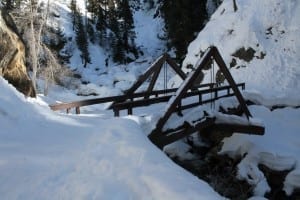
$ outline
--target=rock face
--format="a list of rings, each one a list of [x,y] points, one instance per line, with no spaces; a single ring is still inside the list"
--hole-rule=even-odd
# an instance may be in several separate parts
[[[26,96],[36,97],[36,94],[32,82],[29,77],[27,73],[25,62],[25,46],[21,39],[17,34],[16,27],[10,15],[7,14],[4,10],[0,10],[0,76],[2,76],[18,89],[21,92]]]

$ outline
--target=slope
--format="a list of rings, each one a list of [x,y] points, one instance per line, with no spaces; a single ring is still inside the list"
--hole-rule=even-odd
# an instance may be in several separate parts
[[[49,110],[48,106],[40,100],[26,99],[0,77],[0,86],[1,90],[0,99],[0,187],[1,198],[6,199],[203,199],[220,199],[219,195],[212,190],[209,186],[173,163],[161,152],[152,145],[137,124],[131,120],[119,118],[106,118],[100,115],[85,115],[77,116],[56,114]]]
[[[282,1],[278,0],[266,1],[255,0],[251,1],[243,0],[237,0],[238,11],[234,12],[232,0],[224,0],[222,4],[212,16],[204,29],[190,45],[188,49],[188,53],[183,63],[183,67],[188,71],[187,66],[190,64],[194,66],[203,51],[211,45],[217,46],[225,60],[227,65],[231,67],[231,72],[237,82],[246,82],[246,87],[252,90],[256,90],[270,96],[288,96],[291,94],[295,95],[294,91],[299,90],[300,86],[300,41],[298,37],[300,34],[300,2],[295,0]],[[208,75],[204,81],[210,81]]]

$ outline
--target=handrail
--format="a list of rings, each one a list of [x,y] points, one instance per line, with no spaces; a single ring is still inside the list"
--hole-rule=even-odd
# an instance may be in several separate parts
[[[62,110],[66,109],[67,111],[72,108],[78,108],[80,107],[92,105],[105,103],[112,102],[123,102],[129,99],[131,99],[148,96],[156,96],[169,93],[176,92],[178,88],[170,88],[172,89],[160,90],[152,91],[151,93],[145,92],[140,92],[128,95],[123,95],[106,97],[89,99],[77,101],[66,103],[59,103],[51,105],[50,106],[50,107],[53,111]],[[204,87],[208,87],[212,88],[214,84],[209,83],[207,84],[203,84],[196,86],[192,87],[195,89],[204,88]]]
[[[126,101],[114,104],[114,108],[116,116],[120,115],[119,114],[119,111],[122,110],[128,109],[128,114],[132,114],[132,108],[146,106],[157,103],[165,102],[169,101],[169,99],[174,95],[167,95],[165,96],[152,98],[150,99],[143,99]],[[231,86],[227,85],[229,86],[224,86],[213,88],[203,90],[191,91],[183,95],[183,98],[207,94],[220,91],[231,89]],[[226,92],[229,94],[221,96],[217,96],[212,99],[204,100],[199,100],[199,103],[196,103],[190,104],[194,106],[185,105],[175,111],[179,111],[190,108],[195,106],[214,101],[222,97],[227,97],[235,95],[233,94],[228,93],[230,92]],[[238,86],[236,87],[242,87],[243,90],[245,86],[245,83],[240,83],[236,85]]]

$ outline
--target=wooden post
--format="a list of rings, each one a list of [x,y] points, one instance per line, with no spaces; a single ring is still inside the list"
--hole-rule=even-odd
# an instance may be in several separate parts
[[[187,76],[181,69],[171,58],[168,54],[165,54],[166,60],[166,61],[177,74],[178,74],[184,81]]]
[[[147,96],[146,94],[145,99],[148,99],[150,95],[150,94],[153,90],[154,87],[159,75],[162,68],[163,64],[162,62],[158,63],[161,65],[159,66],[158,66],[156,71],[153,73],[151,81],[147,90]]]
[[[133,84],[133,86],[126,91],[126,94],[131,94],[135,92],[150,76],[152,74],[157,71],[160,67],[165,61],[165,55],[161,56],[148,68],[144,74],[139,77],[137,81]]]
[[[199,103],[202,104],[202,94],[199,94]]]
[[[118,108],[114,108],[113,111],[114,111],[114,115],[115,117],[119,117],[120,116],[120,112]]]
[[[76,110],[76,114],[80,114],[80,107],[76,107],[75,110]]]
[[[128,110],[128,115],[132,115],[133,114],[133,110],[131,105],[129,105]]]
[[[211,49],[213,52],[213,56],[221,71],[232,88],[233,91],[238,100],[243,111],[246,115],[247,118],[252,117],[252,116],[249,110],[248,109],[246,104],[231,74],[226,65],[219,52],[217,48],[213,46]]]
[[[235,12],[239,9],[238,8],[236,2],[236,0],[233,0],[234,13]]]
[[[215,90],[214,94],[214,98],[217,99],[218,97],[218,90]]]
[[[243,83],[242,86],[242,90],[245,90],[245,83]]]
[[[177,112],[179,116],[183,116],[181,108],[182,104],[182,102],[181,100],[178,104],[178,108],[177,106],[178,110],[178,112]]]

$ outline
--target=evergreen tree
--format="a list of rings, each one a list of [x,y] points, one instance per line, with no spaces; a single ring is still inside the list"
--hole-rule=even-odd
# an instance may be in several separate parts
[[[96,28],[98,32],[99,39],[100,45],[105,46],[106,46],[105,41],[107,40],[106,29],[107,26],[105,12],[106,12],[101,6],[100,4],[97,10],[96,17],[97,15]]]
[[[91,20],[88,20],[86,27],[87,31],[90,41],[94,44],[96,39],[94,27]]]
[[[123,59],[123,53],[121,37],[120,26],[118,19],[118,13],[116,9],[117,8],[110,8],[110,9],[108,12],[108,27],[110,30],[108,41],[112,49],[112,57],[115,62],[121,62]]]
[[[75,26],[76,38],[76,42],[78,47],[81,52],[81,58],[84,66],[85,68],[88,63],[91,63],[91,61],[88,49],[88,40],[86,32],[86,28],[83,22],[82,16],[80,12],[79,12],[76,7],[75,12]]]
[[[76,2],[77,4],[76,0],[71,0],[70,5],[72,20],[73,30],[75,30],[76,18],[77,7]]]
[[[87,0],[87,10],[91,13],[92,17],[92,24],[89,24],[88,29],[89,35],[92,42],[94,36],[94,28],[95,28],[99,40],[99,44],[103,47],[111,46],[112,51],[112,57],[115,62],[123,63],[127,62],[127,55],[131,53],[136,57],[138,56],[138,52],[134,42],[136,37],[134,29],[134,22],[131,10],[129,4],[128,0]]]
[[[120,15],[122,19],[120,22],[121,22],[122,32],[123,36],[122,40],[123,39],[124,50],[128,53],[133,50],[136,49],[134,41],[136,37],[134,30],[134,22],[131,10],[129,5],[128,0],[121,0],[120,5]]]
[[[114,33],[112,38],[110,38],[113,50],[113,58],[115,62],[124,63],[128,61],[128,57],[129,53],[133,53],[136,58],[138,55],[134,40],[136,36],[134,30],[134,22],[131,10],[129,4],[128,0],[118,0],[116,1],[115,1],[118,6],[114,8],[115,9],[110,8],[109,13],[109,26],[110,30]]]
[[[174,0],[170,1],[163,1],[161,9],[165,22],[165,28],[167,32],[168,37],[170,40],[169,45],[176,48],[176,54],[177,58],[181,60],[186,53],[187,46],[195,37],[198,32],[204,27],[204,24],[207,19],[206,4],[206,0]]]
[[[97,7],[98,1],[96,0],[87,0],[87,9],[92,15],[92,21],[96,21],[96,16],[95,14],[97,13],[97,9],[98,5]]]

